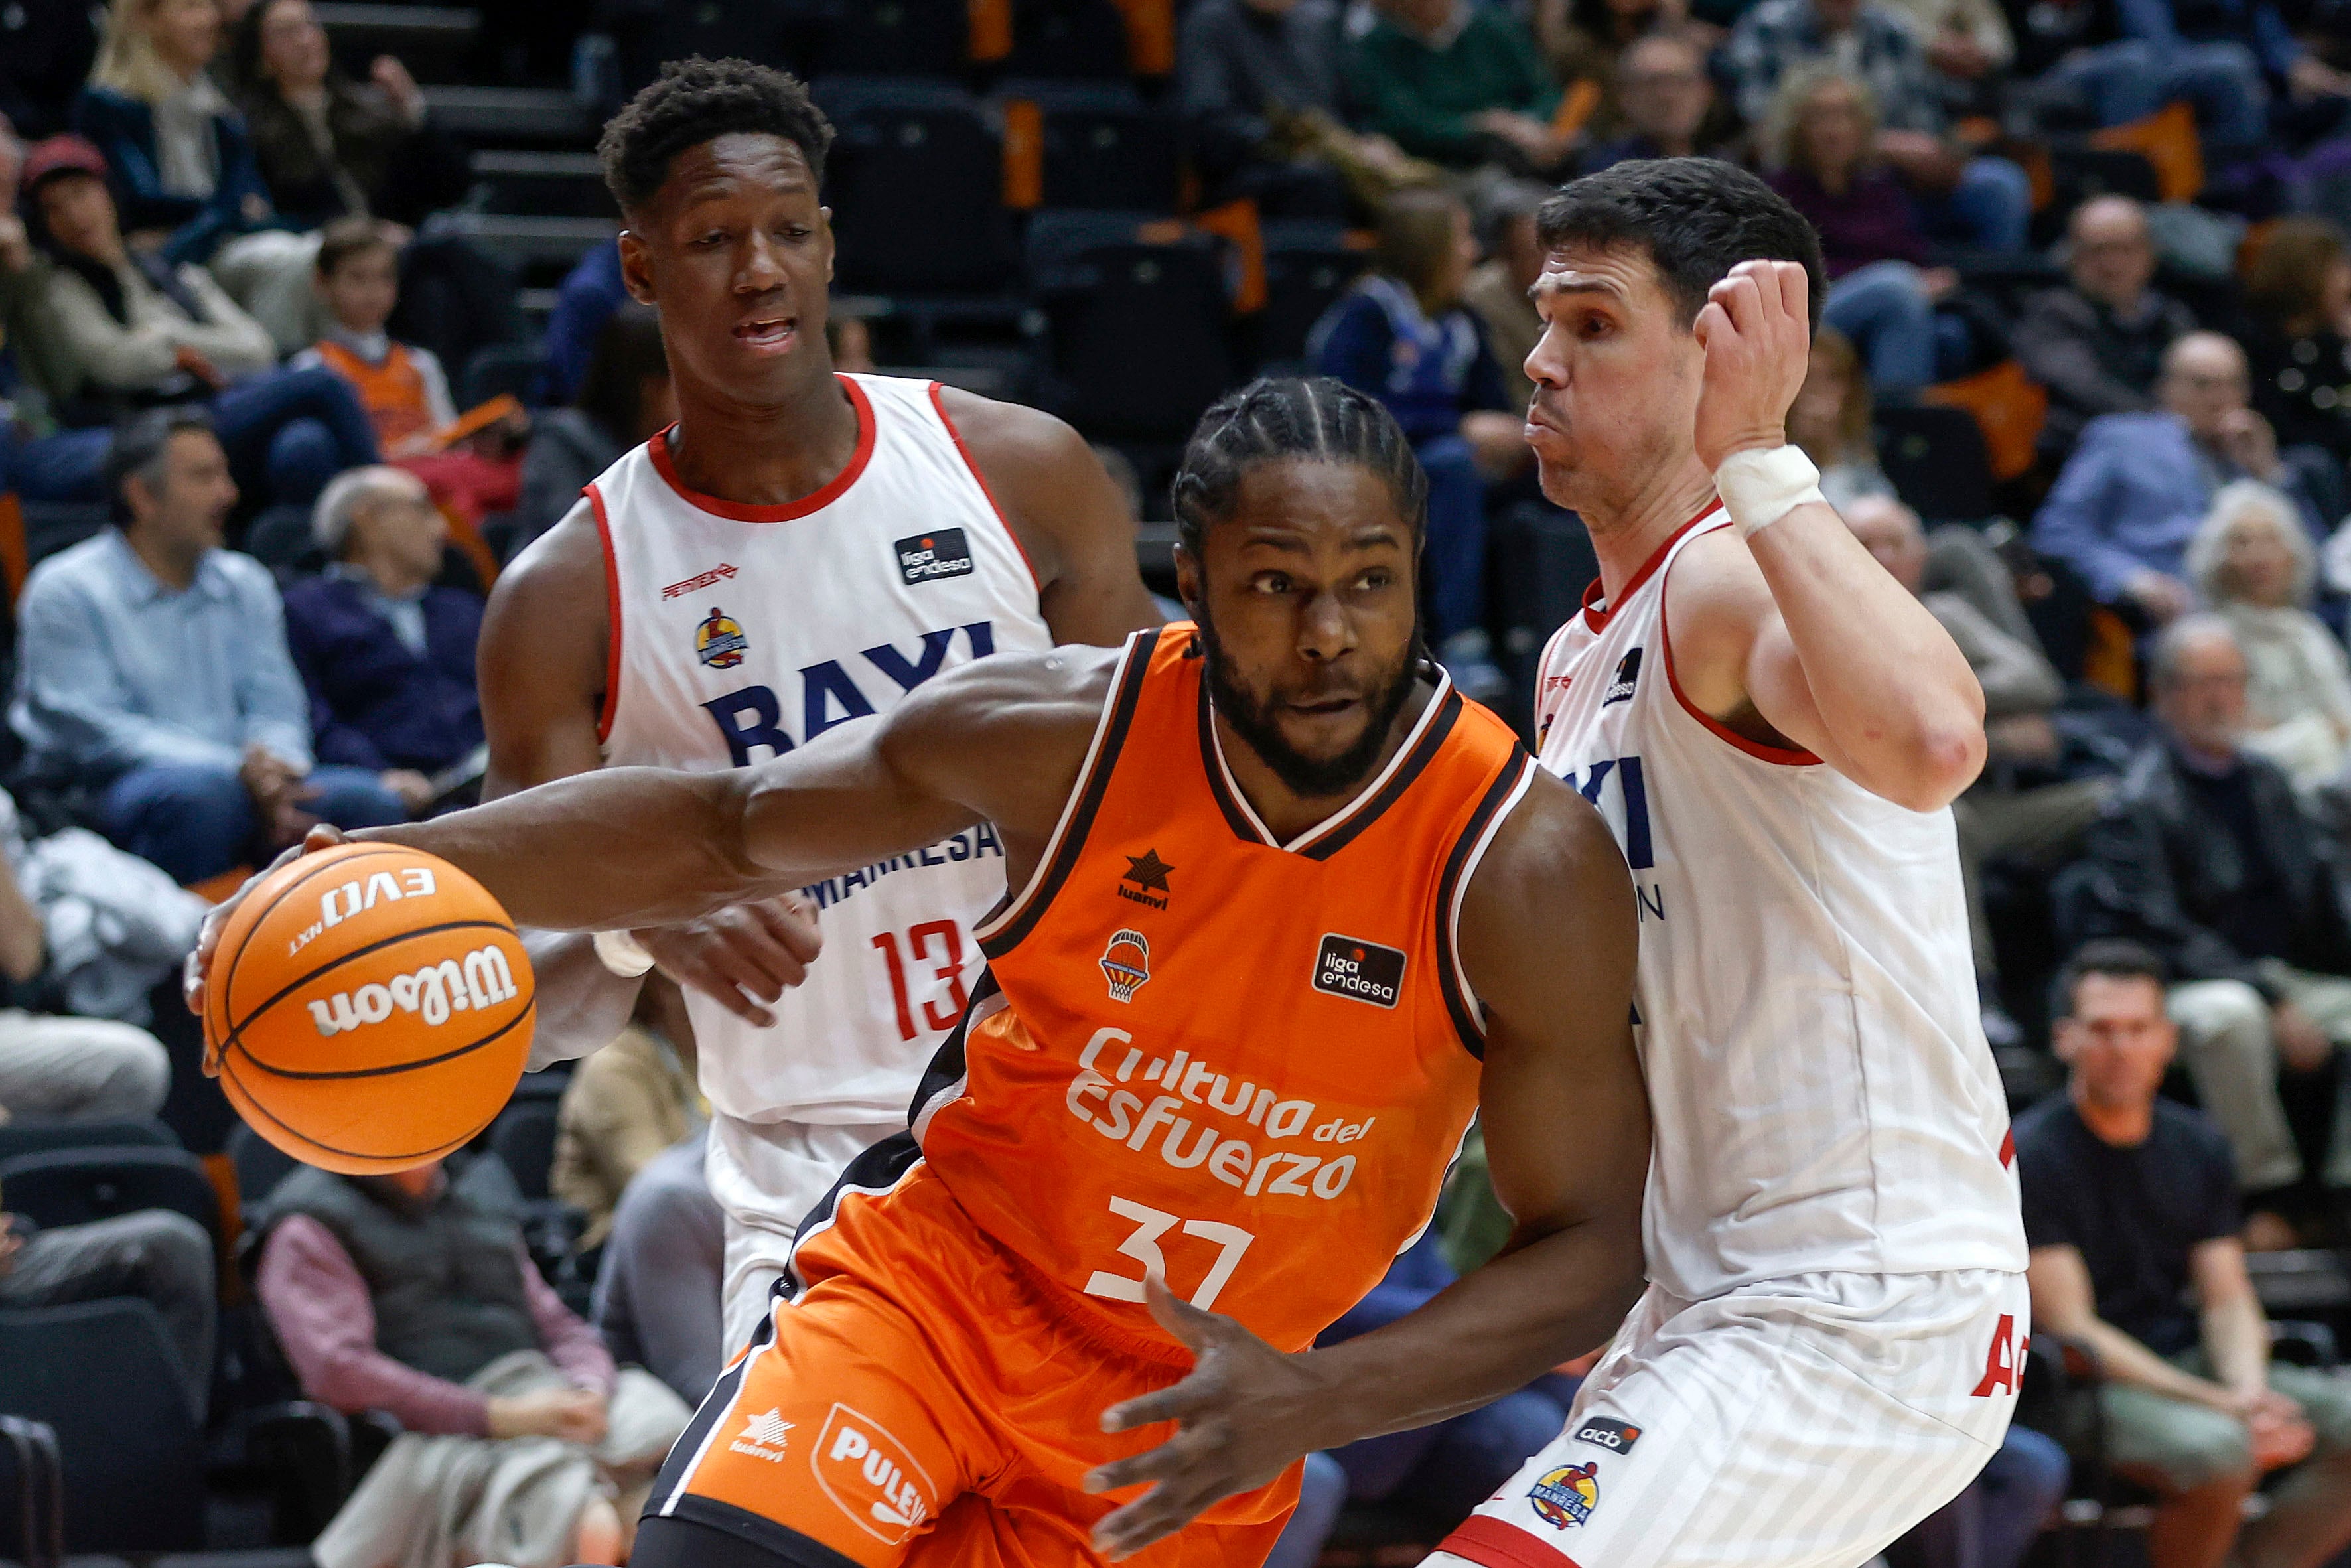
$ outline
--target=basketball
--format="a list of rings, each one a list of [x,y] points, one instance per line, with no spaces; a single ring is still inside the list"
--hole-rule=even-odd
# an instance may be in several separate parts
[[[297,859],[258,882],[223,925],[204,1000],[205,1063],[242,1117],[271,1144],[302,1162],[347,1174],[379,1174],[413,1167],[453,1152],[482,1131],[507,1102],[524,1066],[536,1010],[532,974],[521,943],[504,910],[472,877],[431,854],[388,843],[350,843]]]

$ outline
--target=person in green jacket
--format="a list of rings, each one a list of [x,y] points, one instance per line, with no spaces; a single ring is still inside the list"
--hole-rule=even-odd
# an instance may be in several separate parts
[[[1562,94],[1526,27],[1501,9],[1462,0],[1375,0],[1379,20],[1350,47],[1345,69],[1352,99],[1362,107],[1363,129],[1386,134],[1410,153],[1457,168],[1499,161],[1525,174],[1566,174],[1573,139],[1555,131],[1551,121]]]

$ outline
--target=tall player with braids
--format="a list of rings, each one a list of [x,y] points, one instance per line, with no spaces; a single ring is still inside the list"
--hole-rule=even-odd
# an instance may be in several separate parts
[[[887,712],[742,770],[588,772],[430,823],[381,831],[469,870],[521,921],[573,931],[675,919],[839,873],[987,823],[1003,840],[1013,895],[978,931],[988,968],[919,1091],[910,1132],[862,1155],[798,1237],[792,1281],[673,1452],[636,1541],[637,1568],[1051,1568],[1121,1556],[1204,1568],[1259,1563],[1293,1502],[1303,1452],[1473,1408],[1604,1339],[1637,1294],[1648,1120],[1629,1026],[1636,931],[1625,862],[1599,815],[1425,658],[1415,594],[1426,480],[1392,417],[1336,381],[1258,382],[1208,411],[1176,479],[1181,587],[1197,622],[1136,633],[1123,649],[1010,653],[944,672]],[[1493,1181],[1517,1221],[1509,1249],[1415,1313],[1332,1349],[1307,1349],[1424,1228],[1468,1119],[1482,1108]],[[1155,1449],[1153,1401],[1196,1362],[1188,1387],[1253,1375],[1230,1418],[1189,1425]],[[1207,1467],[1171,1516],[1114,1499],[1143,1449]]]
[[[630,292],[658,311],[679,420],[602,474],[575,508],[502,578],[486,617],[480,661],[492,796],[605,765],[734,768],[787,752],[987,653],[1115,642],[1158,617],[1139,580],[1126,505],[1085,444],[1051,416],[919,381],[835,373],[823,330],[834,244],[819,190],[832,129],[792,78],[744,61],[694,60],[668,67],[604,131],[606,178],[628,224],[620,242]],[[954,1024],[982,963],[970,930],[1004,892],[1002,846],[977,825],[810,890],[604,939],[602,952],[621,972],[659,965],[687,987],[701,1082],[714,1111],[706,1175],[726,1218],[725,1343],[740,1348],[788,1255],[794,1227],[857,1152],[901,1127],[916,1075]],[[616,1034],[642,982],[600,963],[585,939],[533,939],[550,1054],[580,1054]]]
[[[1597,550],[1602,577],[1544,654],[1538,700],[1543,764],[1602,806],[1625,851],[1642,907],[1640,1046],[1657,1124],[1645,1225],[1651,1287],[1582,1390],[1567,1429],[1448,1541],[1437,1563],[1513,1568],[1845,1568],[1864,1562],[1973,1479],[2009,1425],[2028,1325],[2024,1250],[2002,1090],[1980,1030],[1949,803],[1983,758],[1982,697],[1960,651],[1844,527],[1782,423],[1803,378],[1822,285],[1817,239],[1802,218],[1753,177],[1719,162],[1687,159],[1622,164],[1564,188],[1538,216],[1547,260],[1533,293],[1547,326],[1526,367],[1536,388],[1527,426],[1548,496],[1581,514]]]

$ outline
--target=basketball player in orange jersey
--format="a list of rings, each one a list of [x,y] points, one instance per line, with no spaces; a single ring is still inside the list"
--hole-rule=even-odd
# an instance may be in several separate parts
[[[799,1235],[790,1283],[672,1453],[636,1541],[638,1568],[808,1568],[1086,1564],[1118,1556],[1203,1567],[1259,1563],[1293,1503],[1302,1453],[1473,1408],[1606,1338],[1641,1287],[1637,1217],[1649,1135],[1629,1027],[1635,925],[1625,864],[1598,815],[1424,658],[1414,595],[1426,482],[1395,420],[1366,396],[1325,380],[1259,382],[1207,412],[1175,481],[1183,593],[1198,622],[1136,633],[1123,650],[1005,654],[943,674],[887,714],[748,769],[707,775],[611,768],[382,836],[443,855],[478,876],[519,920],[569,930],[676,919],[876,860],[984,821],[1004,836],[1013,895],[979,931],[989,969],[917,1094],[910,1132],[862,1155]],[[1494,1184],[1517,1222],[1504,1255],[1393,1325],[1327,1350],[1307,1348],[1426,1224],[1458,1141],[1481,1107]],[[1150,1447],[1148,1405],[1198,1354],[1195,1389],[1255,1354],[1229,1412],[1176,1434],[1160,1453],[1206,1464],[1149,1545],[1104,1468]]]
[[[1139,580],[1127,505],[1084,442],[1053,416],[916,380],[835,373],[824,334],[834,243],[819,190],[831,128],[792,78],[744,61],[673,64],[607,127],[601,148],[608,183],[627,220],[620,243],[630,293],[657,309],[678,413],[674,427],[622,457],[499,581],[485,622],[479,663],[492,797],[607,765],[726,768],[787,750],[854,715],[885,712],[923,682],[985,653],[1117,641],[1160,618]],[[919,1071],[953,1026],[983,962],[969,931],[1004,891],[1001,846],[977,831],[819,892],[827,957],[811,970],[818,912],[797,897],[734,907],[604,944],[624,970],[651,960],[688,987],[700,1080],[715,1113],[705,1175],[726,1219],[724,1344],[741,1348],[789,1255],[794,1228],[857,1152],[900,1128]],[[641,980],[608,970],[583,937],[532,940],[543,1011],[538,1061],[598,1049],[625,1025]]]

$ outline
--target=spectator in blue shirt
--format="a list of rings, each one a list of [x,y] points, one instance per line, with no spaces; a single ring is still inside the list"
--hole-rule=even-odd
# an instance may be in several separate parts
[[[572,402],[587,373],[605,324],[629,298],[622,275],[618,240],[590,247],[562,281],[544,334],[544,402],[561,405]]]
[[[10,720],[25,740],[36,776],[96,788],[101,822],[116,841],[189,883],[266,858],[321,819],[349,828],[402,821],[402,803],[371,770],[314,767],[305,695],[287,653],[277,591],[259,563],[221,549],[223,522],[237,497],[223,451],[200,413],[155,410],[123,429],[109,455],[106,476],[118,526],[44,562],[31,574],[18,605],[22,655]]]
[[[2156,413],[2108,414],[2091,420],[2034,522],[2033,544],[2074,569],[2099,602],[2132,610],[2146,621],[2161,625],[2195,606],[2196,597],[2185,576],[2185,552],[2221,485],[2252,477],[2292,495],[2314,537],[2325,538],[2326,528],[2300,476],[2280,459],[2270,424],[2248,406],[2250,385],[2245,353],[2231,339],[2200,330],[2178,339],[2164,353]]]
[[[484,601],[465,589],[437,585],[448,527],[420,479],[398,468],[374,466],[350,471],[329,484],[314,512],[314,538],[333,563],[323,576],[297,582],[284,593],[287,643],[307,690],[315,752],[320,763],[373,770],[415,816],[423,814],[435,798],[431,776],[453,768],[482,744],[484,733],[474,669]]]
[[[1381,215],[1379,265],[1323,316],[1309,340],[1317,369],[1376,399],[1390,410],[1414,445],[1429,480],[1426,543],[1430,620],[1438,655],[1466,695],[1483,699],[1499,695],[1502,684],[1485,629],[1486,483],[1507,478],[1527,463],[1522,411],[1513,413],[1477,315],[1462,302],[1462,289],[1478,254],[1468,208],[1449,192],[1429,186],[1400,192]]]

